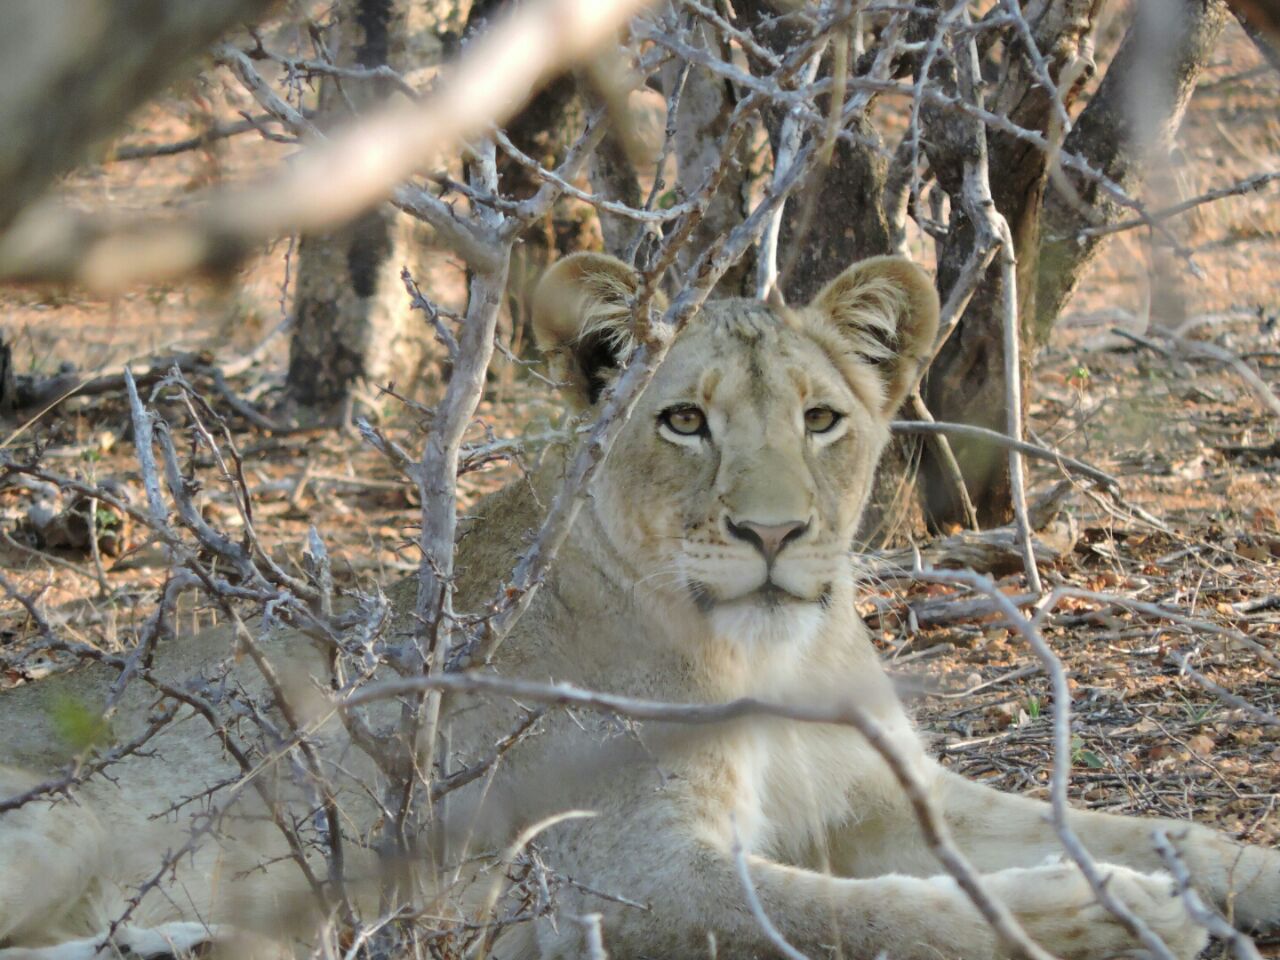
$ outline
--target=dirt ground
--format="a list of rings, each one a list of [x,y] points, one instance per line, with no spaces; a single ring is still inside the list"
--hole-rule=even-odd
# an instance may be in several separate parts
[[[1275,392],[1280,392],[1280,188],[1203,205],[1172,222],[1183,251],[1153,251],[1144,231],[1115,236],[1034,365],[1030,437],[1109,472],[1120,481],[1123,504],[1080,491],[1068,506],[1080,538],[1071,552],[1043,571],[1049,585],[1067,585],[1177,609],[1183,622],[1131,612],[1118,604],[1073,598],[1064,601],[1044,632],[1070,671],[1074,719],[1072,798],[1079,805],[1118,812],[1196,818],[1255,843],[1280,844],[1280,726],[1267,726],[1182,673],[1171,655],[1181,655],[1211,682],[1274,717],[1280,714],[1280,420],[1260,401],[1256,390],[1229,365],[1160,352],[1111,331],[1119,327],[1159,345],[1148,325],[1224,348],[1250,365]],[[224,286],[197,283],[139,289],[107,302],[70,291],[0,290],[0,319],[19,371],[52,375],[61,363],[96,372],[161,354],[206,350],[223,363],[257,350],[258,362],[231,382],[239,398],[268,411],[281,390],[288,338],[280,333],[293,247],[280,241]],[[868,584],[864,607],[893,670],[913,676],[916,712],[947,764],[1006,789],[1045,795],[1049,773],[1051,696],[1033,654],[992,617],[913,624],[912,612],[948,593],[945,588],[899,581]],[[255,493],[258,533],[280,560],[297,563],[310,525],[323,532],[344,582],[386,583],[415,568],[416,498],[395,469],[360,439],[333,431],[273,432],[251,427],[210,392],[211,402],[227,415]],[[153,543],[124,535],[119,556],[93,557],[41,543],[30,523],[40,492],[14,485],[0,491],[0,571],[44,605],[55,622],[82,639],[110,647],[129,643],[162,583],[163,558]],[[1265,66],[1247,39],[1233,31],[1193,99],[1175,153],[1144,196],[1154,208],[1257,173],[1280,169],[1280,75]],[[70,398],[45,414],[5,426],[5,452],[21,459],[39,447],[48,469],[94,481],[115,480],[138,495],[125,398],[113,391]],[[85,206],[122,208],[181,203],[188,190],[281,159],[291,148],[246,137],[170,158],[86,167],[67,180],[68,193]],[[501,358],[472,439],[544,432],[557,411],[540,386]],[[123,143],[162,142],[188,135],[211,113],[226,117],[249,105],[213,82],[197,81],[141,113]],[[31,627],[17,603],[0,604],[0,686],[27,681],[57,665],[15,657]],[[211,470],[202,472],[207,516],[231,529],[239,522],[225,486]],[[418,418],[384,397],[382,428],[409,450],[417,449]],[[422,286],[457,307],[457,268],[443,255]],[[464,476],[465,503],[505,481],[512,467],[495,465]],[[1058,468],[1037,462],[1030,467],[1033,489],[1061,479]],[[193,630],[213,620],[214,613],[187,605],[181,615]],[[1000,581],[1011,594],[1025,591],[1020,574]],[[160,409],[180,419],[182,410],[165,400]]]

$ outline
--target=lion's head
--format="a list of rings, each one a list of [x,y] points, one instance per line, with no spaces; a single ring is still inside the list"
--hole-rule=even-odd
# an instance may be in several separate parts
[[[717,631],[758,634],[760,626],[816,622],[836,591],[850,584],[849,551],[895,411],[933,343],[939,306],[931,280],[908,260],[885,257],[859,262],[835,279],[807,306],[795,309],[744,299],[709,302],[681,333],[617,440],[593,493],[594,512],[631,581],[674,612],[709,619]],[[535,294],[536,337],[577,408],[597,406],[629,344],[630,300],[639,282],[633,270],[614,258],[584,253],[553,266]]]

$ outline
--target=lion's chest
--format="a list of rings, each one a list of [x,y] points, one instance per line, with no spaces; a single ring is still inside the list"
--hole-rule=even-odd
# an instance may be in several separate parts
[[[829,830],[869,817],[900,796],[895,780],[878,752],[854,731],[846,728],[781,722],[760,724],[743,743],[739,762],[740,782],[746,786],[735,813],[743,844],[753,851],[792,863],[804,863],[821,853]],[[892,729],[906,755],[924,756],[919,743],[905,721],[900,729]]]
[[[826,731],[773,722],[760,725],[741,742],[737,764],[742,791],[736,814],[744,845],[756,852],[792,857],[809,848],[833,824],[847,819],[857,780],[854,771],[859,767],[858,756],[866,746],[847,731]]]

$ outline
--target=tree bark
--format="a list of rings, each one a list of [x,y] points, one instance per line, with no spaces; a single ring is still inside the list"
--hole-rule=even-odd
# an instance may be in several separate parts
[[[637,172],[621,138],[611,132],[606,135],[589,160],[589,178],[594,191],[607,199],[621,202],[635,208],[641,207],[644,201]],[[630,219],[601,211],[597,212],[605,251],[616,257],[625,258],[642,226]]]
[[[59,176],[83,161],[89,147],[113,133],[134,109],[181,75],[195,55],[236,24],[264,16],[274,0],[91,0],[5,0],[4,30],[0,31],[0,132],[0,233]]]
[[[303,407],[325,412],[344,407],[358,384],[402,380],[416,369],[425,339],[422,325],[413,317],[399,272],[406,265],[413,269],[418,226],[386,204],[329,233],[303,236],[299,243],[297,283],[287,385],[290,400]],[[409,31],[404,0],[346,0],[337,15],[328,46],[339,65],[371,68],[383,65],[402,66]],[[321,83],[318,123],[331,126],[386,97],[389,91],[382,81],[324,79]]]
[[[1180,16],[1174,25],[1139,19],[1129,30],[1094,97],[1078,117],[1064,146],[1067,151],[1079,155],[1132,195],[1141,184],[1152,157],[1167,154],[1201,72],[1208,61],[1227,20],[1227,7],[1219,0],[1179,0]],[[1033,342],[1038,346],[1046,342],[1056,319],[1107,238],[1099,236],[1077,237],[1083,227],[1116,223],[1133,212],[1111,201],[1095,183],[1071,173],[1067,175],[1090,215],[1086,216],[1052,188],[1044,200],[1042,218],[1044,239],[1041,248]],[[1134,127],[1134,104],[1146,105],[1145,137]],[[1150,60],[1153,50],[1164,47],[1163,66],[1154,78]],[[1151,104],[1152,83],[1166,85],[1158,104]],[[1150,35],[1153,28],[1161,34],[1173,30],[1163,41]]]
[[[778,266],[782,290],[788,303],[806,303],[850,264],[866,258],[891,253],[893,245],[883,205],[887,160],[866,146],[841,139],[835,143],[828,165],[819,168],[802,193],[786,206],[779,236],[779,251],[785,251]],[[865,117],[851,131],[872,142],[880,139]],[[770,125],[770,138],[776,138],[776,125]],[[832,216],[831,211],[839,209],[840,214]]]
[[[787,303],[804,303],[849,265],[867,257],[889,253],[893,246],[882,202],[888,162],[869,146],[881,139],[872,124],[863,117],[849,131],[861,140],[841,139],[834,143],[829,159],[786,204],[779,234],[779,285]],[[766,0],[744,0],[736,5],[745,23],[772,52],[781,56],[804,36],[802,32],[777,16],[777,8]],[[786,111],[775,106],[766,110],[766,123],[771,144],[776,153]],[[830,77],[832,68],[831,54],[826,55],[817,76]],[[818,105],[824,112],[830,109],[829,95],[818,98]],[[762,72],[766,65],[755,62],[754,69]]]
[[[552,206],[545,216],[530,225],[513,248],[507,280],[507,299],[516,347],[523,353],[532,354],[534,345],[532,330],[532,293],[543,273],[558,257],[594,247],[596,242],[591,210],[585,206],[561,203]],[[581,124],[582,106],[574,76],[566,74],[553,81],[507,124],[505,131],[514,145],[547,168],[556,168]],[[532,172],[498,151],[499,182],[503,196],[518,200],[533,196],[543,184]]]
[[[0,334],[0,417],[12,411],[16,404],[17,396],[16,376],[13,367],[12,349]]]

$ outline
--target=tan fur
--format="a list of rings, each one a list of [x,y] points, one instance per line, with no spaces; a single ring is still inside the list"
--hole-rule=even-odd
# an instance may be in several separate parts
[[[894,410],[933,342],[938,306],[927,277],[904,260],[880,259],[854,266],[802,309],[735,300],[708,304],[683,333],[625,426],[550,577],[492,667],[502,674],[668,701],[717,702],[745,695],[815,704],[851,698],[877,718],[929,782],[958,842],[1031,935],[1063,958],[1100,958],[1134,946],[1120,924],[1097,904],[1077,870],[1064,864],[1043,804],[962,781],[929,760],[855,615],[848,550]],[[1006,955],[994,934],[929,853],[914,817],[878,754],[849,729],[753,719],[712,729],[629,723],[577,710],[547,715],[539,732],[506,755],[494,776],[452,796],[431,855],[433,876],[448,875],[451,858],[504,847],[518,831],[558,810],[590,809],[596,816],[562,823],[539,836],[539,857],[553,873],[559,913],[507,932],[494,948],[500,957],[575,957],[585,951],[579,915],[601,913],[607,947],[614,958],[707,956],[709,934],[720,957],[766,957],[777,952],[746,905],[733,851],[740,846],[762,907],[787,941],[810,956],[986,959]],[[103,928],[155,863],[156,851],[182,842],[192,810],[148,818],[233,772],[199,721],[188,718],[154,744],[164,760],[130,759],[112,770],[117,783],[92,782],[75,791],[78,804],[41,802],[0,817],[0,946],[0,960],[88,960]],[[260,874],[241,871],[282,851],[248,792],[242,814],[141,904],[128,936],[188,935],[193,921],[217,923],[219,940],[241,926],[284,941],[296,932],[297,870],[286,862]],[[555,266],[537,297],[536,332],[579,408],[613,376],[607,348],[623,338],[635,277],[618,261],[580,255]],[[1072,824],[1111,876],[1110,889],[1187,959],[1195,955],[1205,935],[1186,919],[1147,837],[1154,822],[1077,812]],[[531,481],[518,481],[480,506],[459,537],[457,610],[474,609],[497,591],[559,485],[563,458],[553,453]],[[1184,823],[1161,822],[1179,842],[1203,893],[1246,925],[1280,922],[1280,856]],[[6,762],[48,773],[57,767],[50,715],[65,697],[100,703],[112,675],[90,668],[0,695]],[[519,704],[468,696],[445,702],[451,771],[480,758],[520,717]],[[370,830],[377,816],[361,789],[377,781],[330,723],[316,740],[329,757],[343,756],[340,781],[351,837]],[[225,637],[206,635],[173,643],[156,669],[182,678],[225,652]],[[266,642],[273,659],[293,670],[292,689],[320,665],[308,642],[282,634]],[[694,404],[706,415],[707,437],[672,435],[662,411]],[[740,532],[754,524],[761,529],[801,529],[771,561]],[[145,724],[149,700],[138,691],[119,708],[118,738]],[[804,413],[825,406],[845,415],[831,434],[807,434]],[[0,795],[21,790],[31,776],[10,771]],[[398,606],[411,606],[412,582],[392,591]],[[33,877],[54,878],[52,893],[33,893]]]

